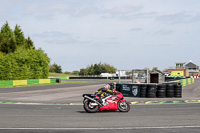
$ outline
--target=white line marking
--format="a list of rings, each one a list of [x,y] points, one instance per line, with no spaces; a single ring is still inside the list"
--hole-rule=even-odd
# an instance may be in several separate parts
[[[132,127],[116,128],[0,128],[0,130],[112,130],[117,129],[122,130],[126,129],[124,130],[139,129],[164,129],[169,128],[169,129],[184,128],[200,128],[200,126],[167,126],[165,127]]]

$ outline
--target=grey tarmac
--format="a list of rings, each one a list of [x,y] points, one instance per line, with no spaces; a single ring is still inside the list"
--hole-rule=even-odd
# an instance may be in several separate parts
[[[82,106],[78,105],[74,106],[66,105],[30,105],[0,104],[0,132],[4,133],[14,132],[18,133],[29,132],[41,133],[46,132],[93,132],[134,132],[163,132],[161,133],[170,132],[184,132],[182,133],[190,132],[195,133],[199,132],[200,128],[200,103],[191,103],[189,104],[179,104],[139,105],[131,105],[131,110],[127,113],[115,112],[107,111],[109,112],[89,113],[85,112]]]
[[[101,81],[95,80],[90,83],[72,84],[63,84],[59,85],[41,86],[24,87],[4,88],[0,88],[0,101],[7,102],[13,102],[34,103],[59,103],[63,104],[68,103],[82,103],[83,97],[82,99],[82,94],[87,93],[91,94],[108,82],[116,82],[114,81]],[[191,84],[183,88],[183,97],[181,98],[145,98],[129,97],[125,97],[126,100],[130,102],[139,101],[166,101],[191,100],[199,100],[200,102],[200,79],[196,79],[194,84]]]

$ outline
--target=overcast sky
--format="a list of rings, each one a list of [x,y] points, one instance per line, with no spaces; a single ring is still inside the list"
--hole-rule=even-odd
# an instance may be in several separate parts
[[[48,55],[51,59],[51,63],[55,63],[62,66],[63,72],[68,71],[80,70],[80,68],[86,68],[88,65],[98,63],[107,63],[114,66],[119,70],[128,70],[149,67],[147,68],[157,67],[162,70],[175,65],[175,62],[184,62],[188,63],[191,59],[195,64],[200,65],[200,7],[200,0],[0,0],[0,27],[7,21],[13,30],[16,24],[20,25],[26,37],[30,36],[37,48],[42,48]]]

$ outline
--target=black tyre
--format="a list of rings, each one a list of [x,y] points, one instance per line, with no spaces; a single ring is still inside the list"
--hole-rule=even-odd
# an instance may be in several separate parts
[[[177,92],[179,93],[174,93],[174,97],[182,97],[182,92]]]
[[[140,88],[141,91],[146,91],[147,89],[147,85],[142,84]]]
[[[166,90],[166,93],[174,93],[174,90]]]
[[[146,96],[146,97],[151,98],[156,98],[156,93],[148,93]]]
[[[157,90],[166,90],[166,85],[164,84],[158,84],[157,86]]]
[[[128,112],[130,109],[130,105],[125,101],[124,103],[120,101],[117,103],[118,110],[121,112]]]
[[[166,93],[166,97],[170,97],[170,98],[174,97],[174,93]]]
[[[160,94],[156,96],[159,98],[165,98],[167,96],[164,94]]]
[[[166,93],[166,90],[157,90],[157,93]]]
[[[166,97],[166,93],[165,90],[161,90],[157,91],[156,95],[158,98],[162,98]]]
[[[84,105],[83,106],[86,112],[93,113],[97,112],[99,110],[99,106],[98,105],[94,106],[90,104],[93,103],[95,102],[93,102],[88,99],[87,98],[84,102]]]
[[[181,98],[183,96],[181,95],[176,95],[173,97],[177,98]]]

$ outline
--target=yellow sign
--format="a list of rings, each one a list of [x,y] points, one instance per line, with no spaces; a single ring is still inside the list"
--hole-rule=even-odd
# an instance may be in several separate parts
[[[171,74],[171,76],[184,76],[184,75],[183,71],[172,71]]]

